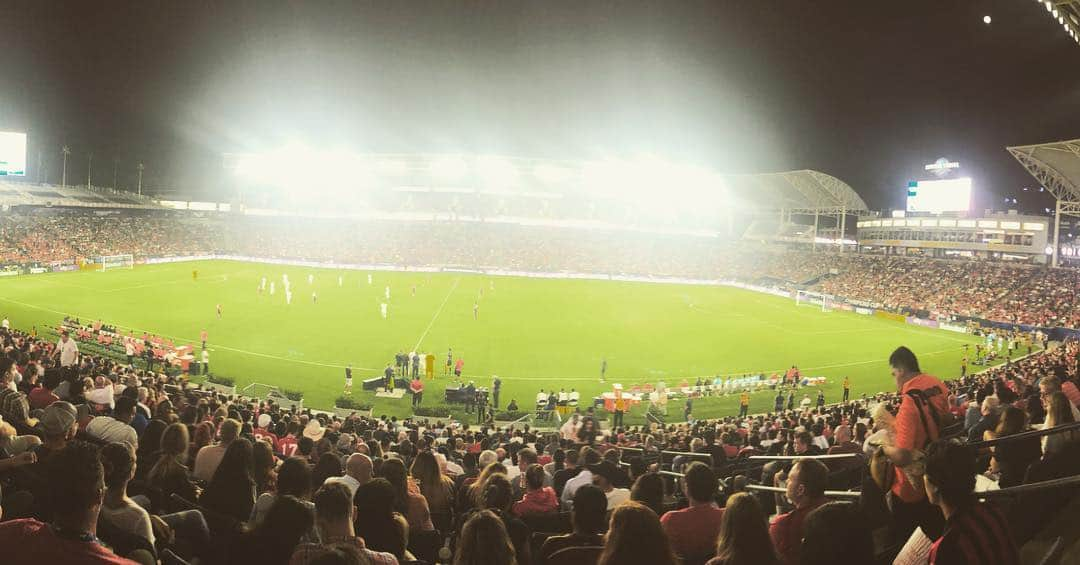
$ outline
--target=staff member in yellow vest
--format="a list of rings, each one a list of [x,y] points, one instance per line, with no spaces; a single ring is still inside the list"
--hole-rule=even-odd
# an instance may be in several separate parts
[[[740,410],[739,417],[746,417],[748,413],[748,409],[750,401],[750,397],[749,393],[744,391],[740,395]]]

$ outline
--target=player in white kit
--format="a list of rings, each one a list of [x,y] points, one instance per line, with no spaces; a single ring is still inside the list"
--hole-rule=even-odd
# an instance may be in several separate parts
[[[373,284],[373,279],[371,274],[369,273],[367,276],[368,283],[369,285]]]
[[[285,293],[286,297],[286,301],[287,305],[291,305],[292,293],[290,290],[286,289]]]
[[[270,283],[269,292],[270,295],[274,295],[275,293],[275,284],[272,280]]]
[[[339,275],[338,280],[339,287],[342,287],[343,285],[343,277]]]
[[[390,287],[387,285],[385,288],[385,297],[388,301],[390,298]]]
[[[388,315],[387,311],[388,307],[387,303],[381,303],[380,307],[381,315],[384,319],[386,319]]]
[[[313,284],[314,277],[313,274],[309,274],[308,277],[308,279],[309,285]]]

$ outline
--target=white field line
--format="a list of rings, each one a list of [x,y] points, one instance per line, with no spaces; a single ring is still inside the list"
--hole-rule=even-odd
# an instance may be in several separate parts
[[[437,309],[423,333],[422,333],[412,351],[417,351],[428,333],[439,316],[451,296],[459,285],[461,278],[456,277],[454,283],[444,298],[438,309]]]

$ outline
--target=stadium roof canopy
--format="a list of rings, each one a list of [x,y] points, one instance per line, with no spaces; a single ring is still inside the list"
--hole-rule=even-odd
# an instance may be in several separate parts
[[[1023,146],[1007,147],[1008,151],[1048,190],[1060,201],[1080,202],[1080,139],[1073,140]]]
[[[724,175],[723,179],[730,194],[748,204],[762,209],[786,209],[793,212],[847,213],[857,215],[868,212],[867,206],[860,196],[846,183],[830,175],[815,170],[798,170],[783,172],[758,174]]]

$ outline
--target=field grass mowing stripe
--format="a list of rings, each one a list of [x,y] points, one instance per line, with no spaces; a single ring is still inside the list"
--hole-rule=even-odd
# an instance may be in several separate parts
[[[440,305],[431,319],[428,325],[418,340],[412,351],[417,351],[437,319],[443,310],[446,304],[451,296],[457,288],[461,279],[460,277],[456,277],[453,284]]]
[[[186,282],[184,279],[173,280],[122,287],[104,290],[98,290],[94,292],[107,293],[121,292],[138,289],[155,287],[178,284]],[[228,281],[228,275],[222,275],[213,277],[208,280],[204,279],[206,284],[222,283]]]

